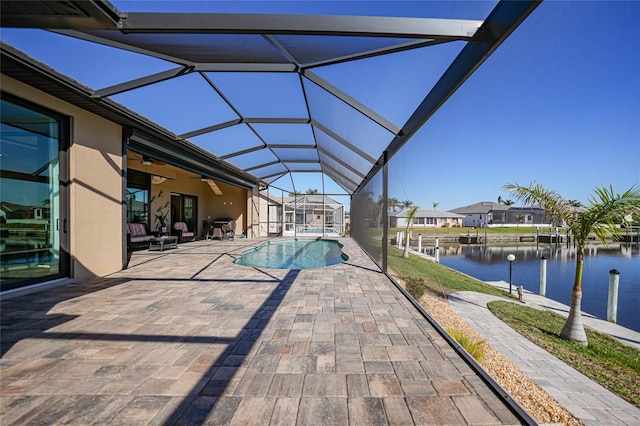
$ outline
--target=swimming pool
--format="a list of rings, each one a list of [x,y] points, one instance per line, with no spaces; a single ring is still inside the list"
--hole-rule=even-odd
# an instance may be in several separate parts
[[[312,239],[296,239],[292,240],[270,241],[250,250],[243,252],[242,256],[234,261],[234,263],[246,266],[263,267],[277,269],[302,269],[323,267],[344,262],[349,259],[341,250],[343,245],[334,240]]]
[[[337,232],[333,229],[331,229],[327,228],[323,230],[322,228],[308,228],[304,229],[300,229],[296,232],[305,234],[308,233],[316,233],[323,234],[321,233],[329,234],[331,233],[336,234]]]

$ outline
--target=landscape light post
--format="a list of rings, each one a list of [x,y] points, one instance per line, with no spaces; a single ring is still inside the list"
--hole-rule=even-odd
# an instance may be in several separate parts
[[[515,259],[515,257],[512,253],[507,256],[507,260],[509,261],[509,293],[512,294],[512,263]]]

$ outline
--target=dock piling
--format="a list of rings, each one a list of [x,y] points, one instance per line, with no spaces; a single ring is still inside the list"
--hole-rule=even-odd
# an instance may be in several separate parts
[[[609,272],[610,275],[609,282],[608,303],[607,308],[607,320],[616,324],[617,320],[617,306],[618,298],[619,276],[619,272],[614,269]]]

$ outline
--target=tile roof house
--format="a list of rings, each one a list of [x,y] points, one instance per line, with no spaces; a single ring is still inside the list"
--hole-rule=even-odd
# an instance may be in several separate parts
[[[412,228],[425,227],[461,227],[463,223],[464,215],[450,212],[434,210],[433,209],[425,210],[417,209],[412,227]],[[403,228],[407,226],[407,209],[396,213],[390,213],[390,226]]]
[[[547,224],[545,209],[536,206],[528,207],[516,207],[494,202],[483,201],[474,204],[450,210],[450,212],[459,214],[464,216],[463,225],[468,227],[514,224],[526,224],[530,225],[539,224]]]
[[[462,215],[464,215],[463,224],[470,227],[480,226],[484,226],[499,223],[503,224],[506,223],[506,211],[509,210],[510,206],[503,204],[486,201],[482,201],[474,204],[450,210],[450,212]]]

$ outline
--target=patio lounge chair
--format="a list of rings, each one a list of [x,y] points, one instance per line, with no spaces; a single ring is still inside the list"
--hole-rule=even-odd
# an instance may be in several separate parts
[[[183,222],[177,222],[173,224],[174,234],[178,236],[178,241],[180,242],[187,241],[191,241],[195,240],[195,233],[188,230],[187,224]]]

